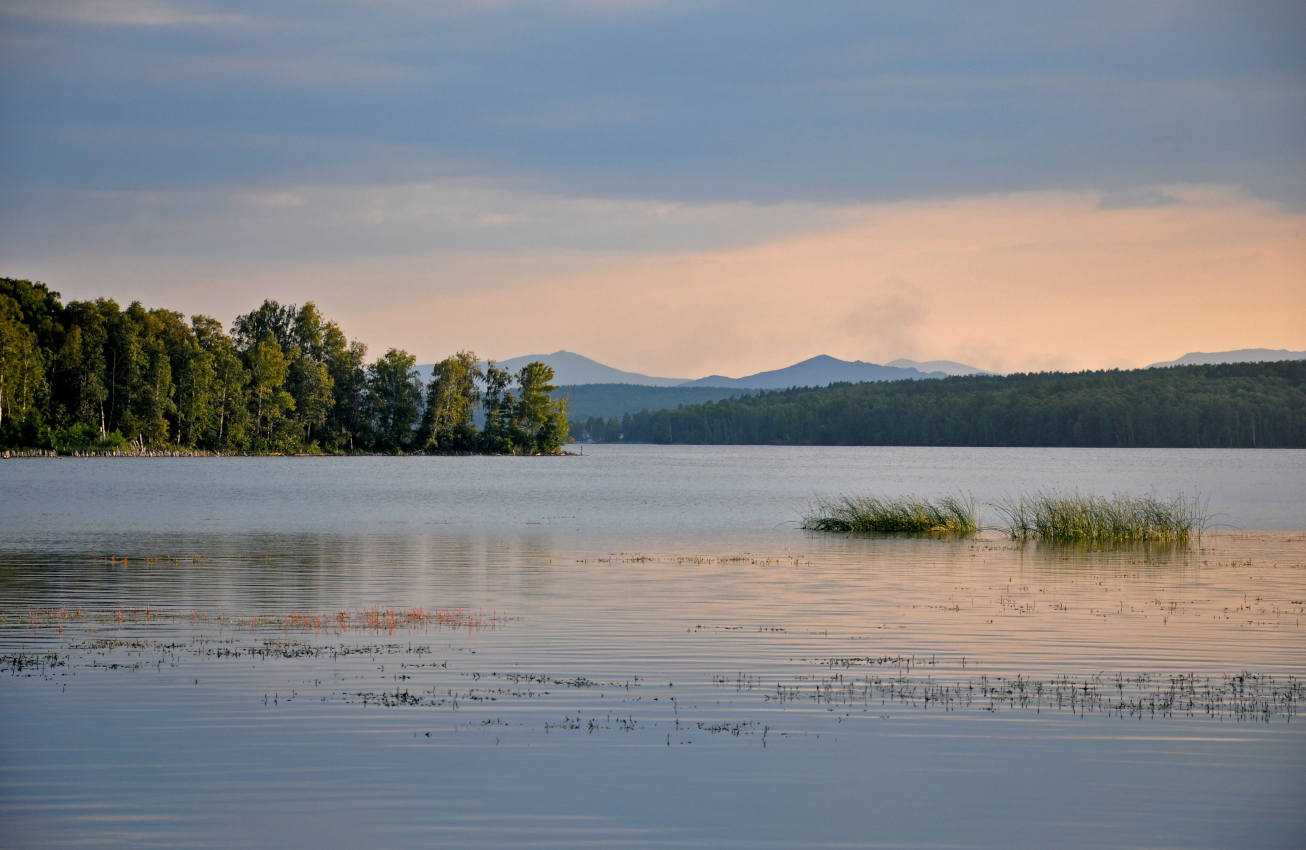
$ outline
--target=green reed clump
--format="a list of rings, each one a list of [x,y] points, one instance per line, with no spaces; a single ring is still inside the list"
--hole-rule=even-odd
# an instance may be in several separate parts
[[[1153,496],[1133,497],[1118,494],[1106,497],[1038,493],[1005,500],[992,504],[1006,519],[1005,530],[1012,539],[1075,543],[1131,543],[1152,542],[1184,544],[1201,533],[1206,518],[1196,500],[1177,497],[1167,500]]]
[[[921,499],[913,496],[892,498],[844,496],[836,499],[817,501],[802,522],[803,529],[852,533],[971,534],[979,529],[973,502],[969,499],[946,497],[934,501]]]

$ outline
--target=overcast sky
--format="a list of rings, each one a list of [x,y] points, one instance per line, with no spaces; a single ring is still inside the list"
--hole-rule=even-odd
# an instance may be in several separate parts
[[[1306,3],[1286,2],[906,3],[672,0],[190,2],[186,0],[0,0],[0,274],[43,280],[69,299],[104,296],[229,320],[266,299],[313,301],[376,354],[401,346],[428,363],[462,347],[496,359],[567,348],[625,369],[682,377],[759,372],[822,353],[850,359],[955,359],[998,370],[1142,366],[1193,350],[1306,346]]]

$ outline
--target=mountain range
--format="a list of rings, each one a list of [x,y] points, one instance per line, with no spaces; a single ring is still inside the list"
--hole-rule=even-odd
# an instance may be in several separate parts
[[[922,371],[913,367],[894,367],[859,361],[845,361],[826,355],[820,355],[781,369],[766,371],[739,378],[731,378],[720,375],[713,375],[684,383],[680,386],[706,386],[745,389],[783,389],[802,386],[824,386],[834,382],[851,382],[884,381],[948,377],[944,371]]]
[[[843,360],[826,355],[819,355],[780,369],[765,371],[736,378],[715,375],[694,379],[652,376],[614,368],[574,352],[561,350],[548,354],[531,354],[500,361],[498,365],[512,372],[533,361],[541,361],[554,368],[555,384],[562,386],[607,385],[630,385],[647,387],[712,388],[750,391],[780,389],[803,386],[823,386],[836,382],[858,382],[940,378],[958,375],[981,375],[994,373],[966,364],[947,360],[919,361],[902,358],[883,364]],[[1306,352],[1281,349],[1243,349],[1220,352],[1192,352],[1174,360],[1152,364],[1149,368],[1183,365],[1205,365],[1221,363],[1306,359]],[[423,383],[429,381],[433,367],[428,364],[417,367]]]
[[[651,376],[617,369],[572,352],[561,350],[550,354],[527,355],[502,361],[498,365],[513,371],[532,361],[541,361],[554,368],[556,384],[568,386],[591,384],[627,384],[661,387],[714,387],[736,389],[782,389],[797,386],[823,386],[833,382],[857,382],[948,377],[953,374],[984,374],[984,370],[946,360],[907,366],[912,361],[900,361],[887,365],[856,361],[846,361],[826,355],[820,355],[784,368],[733,378],[721,375],[692,379]],[[428,374],[430,366],[418,367]]]
[[[889,362],[884,366],[900,368],[913,368],[927,373],[940,372],[950,376],[997,374],[976,367],[950,360],[919,361],[903,358],[899,358]]]
[[[1266,362],[1294,360],[1306,360],[1306,351],[1293,351],[1285,349],[1273,349],[1257,348],[1215,352],[1190,352],[1174,360],[1151,364],[1148,368],[1155,368],[1185,365],[1212,365],[1224,363],[1257,362]]]

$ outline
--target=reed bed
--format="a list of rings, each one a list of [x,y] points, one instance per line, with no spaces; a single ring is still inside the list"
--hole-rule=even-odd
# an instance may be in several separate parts
[[[1199,537],[1207,519],[1197,501],[1179,496],[1167,500],[1152,496],[1134,497],[1118,494],[1106,497],[1037,493],[1000,501],[991,505],[1007,520],[1004,529],[1012,539],[1020,541],[1034,540],[1047,542],[1104,544],[1147,543],[1187,544],[1192,537]]]
[[[979,530],[973,500],[947,496],[937,500],[927,500],[912,496],[891,498],[843,496],[839,498],[815,502],[803,521],[802,528],[811,530],[852,533],[970,534]]]

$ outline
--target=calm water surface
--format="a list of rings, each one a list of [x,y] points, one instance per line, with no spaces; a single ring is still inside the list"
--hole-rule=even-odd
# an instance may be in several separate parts
[[[1301,846],[1306,794],[1306,452],[588,447],[584,458],[24,460],[0,465],[0,845],[393,846]],[[1219,527],[1191,548],[1100,552],[1010,544],[993,531],[973,540],[855,539],[802,532],[797,523],[812,498],[843,493],[969,493],[980,503],[1035,489],[1201,495]]]

